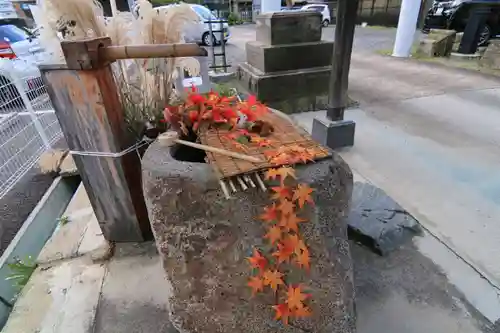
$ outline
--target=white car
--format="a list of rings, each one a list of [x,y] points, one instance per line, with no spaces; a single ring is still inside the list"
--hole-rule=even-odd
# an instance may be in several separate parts
[[[188,4],[198,16],[200,19],[199,25],[195,27],[191,26],[186,28],[185,37],[186,41],[200,43],[206,45],[211,45],[213,41],[217,44],[221,43],[220,23],[211,23],[212,34],[210,37],[210,24],[206,21],[219,21],[220,19],[215,16],[208,8],[201,5],[193,4]],[[227,42],[230,37],[229,27],[228,23],[222,23],[224,41]],[[171,6],[176,6],[175,5],[170,5],[155,7],[155,9],[169,8]],[[138,15],[138,6],[133,11],[134,15]]]
[[[311,10],[322,13],[322,23],[323,27],[327,27],[330,23],[331,21],[331,17],[329,8],[327,4],[309,4],[302,7],[301,10]]]
[[[22,107],[24,104],[20,97],[19,88],[22,88],[30,99],[38,97],[42,90],[38,88],[43,86],[40,73],[37,65],[43,62],[47,56],[43,48],[37,39],[27,31],[16,26],[7,24],[0,26],[0,112],[13,107]]]

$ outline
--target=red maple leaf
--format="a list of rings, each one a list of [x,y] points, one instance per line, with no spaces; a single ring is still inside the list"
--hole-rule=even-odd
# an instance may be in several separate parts
[[[284,324],[287,325],[288,325],[288,319],[290,315],[290,312],[287,304],[283,303],[271,307],[276,311],[275,318],[276,320],[280,320],[281,319]]]
[[[265,222],[270,223],[271,223],[278,220],[278,210],[275,203],[274,203],[270,206],[268,206],[264,207],[264,212],[263,214],[258,217]]]
[[[280,186],[276,187],[271,187],[272,192],[276,192],[270,197],[275,200],[291,199],[292,197],[292,193],[290,189],[282,184]]]
[[[261,253],[256,249],[254,249],[253,254],[253,256],[247,258],[253,268],[258,268],[261,275],[265,270],[268,263],[267,259],[261,255]]]
[[[278,207],[283,216],[288,216],[294,212],[294,204],[290,201],[286,199],[283,199],[280,203]]]

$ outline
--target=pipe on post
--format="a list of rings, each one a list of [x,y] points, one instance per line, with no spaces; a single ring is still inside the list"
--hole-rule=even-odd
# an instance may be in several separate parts
[[[187,44],[152,44],[138,45],[110,46],[99,48],[99,56],[108,61],[113,61],[123,59],[161,58],[182,57],[190,57],[207,56],[207,51],[203,48],[193,43]]]

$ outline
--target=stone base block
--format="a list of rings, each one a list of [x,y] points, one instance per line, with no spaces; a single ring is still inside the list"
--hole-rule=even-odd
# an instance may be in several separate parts
[[[425,39],[420,42],[417,52],[418,54],[423,55],[430,57],[444,57],[449,55],[452,50],[456,37],[456,32],[453,30],[448,30],[432,29]]]
[[[480,61],[481,65],[489,67],[493,69],[500,69],[500,40],[491,40],[483,56]]]
[[[282,12],[272,12],[259,15],[256,21],[256,40],[264,44],[271,45],[299,43],[316,42],[321,41],[322,29],[322,17],[319,12],[305,11],[286,11]]]
[[[266,74],[247,63],[243,63],[238,67],[237,76],[243,86],[256,96],[261,101],[266,103],[283,101],[306,97],[319,96],[328,94],[329,81],[331,70],[329,66],[290,71],[285,71]]]
[[[224,72],[214,72],[212,71],[208,73],[210,81],[213,83],[217,84],[221,84],[226,83],[230,81],[235,78],[235,73],[233,72],[226,73]]]
[[[332,65],[333,42],[323,41],[307,43],[280,45],[267,45],[257,41],[251,41],[246,44],[246,48],[247,62],[254,67],[265,73],[279,71],[296,70],[306,68],[320,67]]]
[[[349,120],[335,121],[331,121],[325,118],[316,118],[313,120],[312,135],[313,139],[323,145],[332,149],[336,149],[346,147],[350,147],[354,145],[355,123]]]

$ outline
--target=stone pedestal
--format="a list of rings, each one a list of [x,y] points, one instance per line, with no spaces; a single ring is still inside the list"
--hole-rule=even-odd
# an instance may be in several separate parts
[[[430,33],[420,42],[417,50],[417,54],[422,55],[429,57],[445,57],[449,56],[454,46],[456,39],[456,31],[452,30],[436,29],[431,29]]]
[[[480,61],[480,65],[488,67],[497,70],[500,69],[500,40],[490,40],[489,44],[483,56]]]
[[[279,109],[286,113],[300,112],[326,108],[333,49],[333,42],[321,41],[321,13],[296,11],[296,12],[276,12],[261,15],[257,17],[256,41],[248,42],[246,46],[247,61],[238,67],[237,75],[242,84],[260,100],[275,108]]]
[[[254,333],[276,332],[287,333],[355,333],[355,320],[352,266],[347,233],[346,219],[353,184],[351,170],[335,152],[332,158],[297,168],[298,181],[314,188],[315,208],[307,210],[304,216],[309,222],[301,224],[301,231],[311,251],[311,272],[297,270],[298,281],[303,281],[312,297],[311,307],[314,315],[304,320],[293,320],[292,325],[285,326],[274,319],[274,313],[271,307],[276,301],[272,293],[261,293],[253,297],[247,284],[251,271],[246,257],[251,256],[254,247],[263,248],[264,224],[255,217],[262,213],[262,208],[270,203],[269,194],[258,189],[250,189],[232,194],[233,198],[226,201],[217,180],[208,164],[175,160],[167,149],[154,142],[143,156],[143,186],[152,227],[163,264],[171,293],[169,303],[172,323],[181,333],[233,333],[237,332]]]

